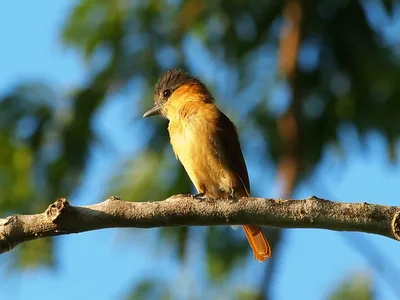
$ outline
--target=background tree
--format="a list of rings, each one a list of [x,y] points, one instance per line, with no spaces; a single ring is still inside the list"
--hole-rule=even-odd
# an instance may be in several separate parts
[[[388,157],[395,163],[398,151],[396,146],[400,125],[400,101],[398,39],[386,29],[398,22],[399,5],[397,1],[282,1],[197,1],[125,1],[79,0],[71,11],[60,31],[65,47],[75,49],[84,60],[87,72],[81,84],[64,95],[46,84],[25,82],[7,90],[0,101],[0,185],[2,193],[0,212],[5,215],[16,211],[25,213],[41,211],[58,196],[73,195],[78,191],[85,171],[90,174],[89,163],[98,152],[115,159],[114,168],[107,172],[108,190],[102,190],[103,196],[114,194],[137,201],[154,201],[178,193],[193,192],[189,179],[170,149],[165,121],[142,122],[140,115],[153,103],[153,84],[165,68],[182,66],[201,78],[209,87],[220,105],[238,125],[249,168],[254,195],[272,196],[269,191],[289,198],[299,188],[314,181],[320,167],[326,160],[335,161],[335,154],[346,159],[354,152],[352,137],[363,143],[370,143],[371,132],[377,135],[384,143]],[[242,273],[252,274],[255,269],[249,248],[241,234],[226,227],[204,228],[172,228],[132,233],[133,244],[139,237],[145,241],[141,246],[146,249],[164,249],[151,254],[154,265],[160,260],[173,260],[180,271],[198,264],[201,256],[203,267],[196,272],[202,283],[202,290],[180,290],[159,274],[143,276],[142,281],[133,283],[131,299],[194,297],[205,294],[210,298],[266,299],[270,294],[277,268],[284,261],[279,257],[286,236],[281,230],[265,228],[274,250],[274,259],[263,265],[264,271],[251,281],[252,288],[235,284],[235,278]],[[54,241],[47,239],[21,245],[8,258],[20,267],[55,264]],[[120,128],[119,138],[107,139],[96,121],[101,112],[116,106],[122,106],[125,118],[130,111],[131,124],[121,124],[121,118],[108,119],[108,126]],[[339,296],[372,298],[371,281],[356,281],[354,290],[345,285],[331,297]],[[275,169],[280,189],[266,183],[273,174],[265,171]],[[311,193],[318,194],[324,184],[312,185]],[[193,262],[193,248],[201,252]],[[174,278],[179,281],[182,275],[178,272]]]

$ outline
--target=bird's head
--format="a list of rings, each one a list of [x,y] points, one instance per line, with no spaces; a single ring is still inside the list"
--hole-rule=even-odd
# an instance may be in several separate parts
[[[200,80],[195,77],[190,76],[186,71],[179,69],[170,69],[164,73],[157,83],[154,90],[154,106],[143,115],[144,118],[157,115],[161,115],[169,119],[170,119],[172,113],[174,113],[185,103],[189,101],[194,101],[213,102],[212,97],[204,85]]]

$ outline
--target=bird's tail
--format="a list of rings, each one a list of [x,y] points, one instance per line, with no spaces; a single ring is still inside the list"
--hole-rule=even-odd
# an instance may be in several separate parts
[[[259,261],[263,261],[267,258],[271,257],[272,252],[271,248],[260,227],[255,225],[242,225],[243,228],[247,238],[250,245],[253,250],[255,258]]]

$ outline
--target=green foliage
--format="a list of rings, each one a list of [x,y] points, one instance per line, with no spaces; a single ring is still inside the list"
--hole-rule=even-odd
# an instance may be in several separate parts
[[[138,300],[153,299],[168,300],[173,299],[170,294],[167,286],[159,283],[161,282],[157,282],[154,280],[143,280],[132,292],[126,299],[129,300]]]
[[[238,300],[258,300],[260,299],[260,295],[253,290],[247,289],[241,289],[239,290],[238,290],[233,299]]]
[[[374,294],[372,284],[370,278],[369,278],[362,274],[356,274],[347,278],[341,283],[337,287],[328,298],[330,300],[370,300],[374,299]]]
[[[33,241],[29,243],[25,243],[19,246],[18,251],[16,251],[15,266],[20,269],[35,268],[39,266],[46,266],[57,267],[55,263],[55,259],[53,253],[53,239],[39,239]]]
[[[216,281],[220,281],[226,278],[230,274],[226,274],[233,268],[235,262],[242,261],[244,257],[248,252],[248,245],[237,237],[237,233],[228,227],[219,227],[211,226],[207,233],[206,242],[207,264],[209,273],[211,278]]]
[[[52,186],[47,186],[41,190],[45,181],[49,179],[48,174],[42,173],[46,169],[50,169],[55,158],[54,156],[45,157],[45,152],[54,145],[53,129],[57,128],[58,124],[53,118],[55,109],[50,100],[55,95],[46,86],[35,84],[18,86],[11,90],[0,102],[0,186],[2,197],[0,204],[0,214],[4,214],[13,212],[26,213],[33,213],[45,208],[47,197],[52,192]],[[49,264],[53,261],[52,254],[52,240],[41,240],[18,247],[14,253],[15,267],[31,267],[37,264]]]

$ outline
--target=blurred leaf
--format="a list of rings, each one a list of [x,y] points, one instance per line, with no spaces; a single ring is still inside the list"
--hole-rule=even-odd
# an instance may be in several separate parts
[[[370,278],[363,274],[354,274],[356,275],[350,276],[341,283],[331,294],[328,299],[333,300],[370,300],[374,299],[373,287]]]
[[[238,238],[238,233],[228,226],[209,226],[207,233],[206,247],[207,255],[207,263],[209,275],[214,280],[223,280],[228,275],[234,264],[244,259],[246,254],[250,253],[249,245],[245,239]]]
[[[28,243],[24,243],[18,246],[19,248],[17,252],[16,267],[20,269],[34,268],[42,265],[52,267],[56,267],[53,252],[53,239],[38,239]]]
[[[255,291],[250,289],[238,289],[234,295],[234,299],[239,300],[258,300],[260,299],[259,295],[260,294]]]
[[[168,300],[173,299],[170,294],[167,287],[161,282],[160,281],[150,280],[143,280],[128,296],[126,299],[129,300],[144,300],[149,299],[149,300],[153,299]]]
[[[388,15],[392,15],[394,6],[396,1],[390,0],[384,0],[380,1],[383,5]]]

